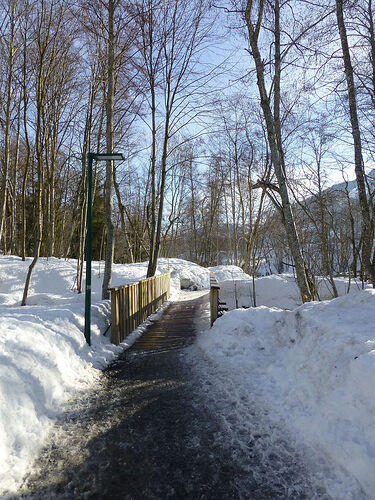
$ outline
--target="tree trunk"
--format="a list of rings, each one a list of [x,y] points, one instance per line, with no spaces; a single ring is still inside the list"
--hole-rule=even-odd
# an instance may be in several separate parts
[[[359,125],[353,67],[352,66],[350,52],[344,19],[343,10],[343,0],[336,0],[336,9],[337,21],[340,37],[344,63],[348,95],[351,129],[354,145],[354,150],[355,170],[359,202],[361,210],[362,226],[362,260],[363,266],[368,278],[372,281],[373,286],[375,287],[375,269],[371,262],[374,228],[371,220],[370,209],[367,197],[363,158],[362,153],[361,135]]]
[[[131,261],[133,263],[135,262],[131,242],[130,242],[128,233],[127,228],[125,216],[125,208],[122,202],[121,197],[119,186],[116,180],[116,175],[114,170],[113,176],[114,175],[113,179],[115,191],[116,194],[118,207],[119,207],[120,215],[121,226],[128,249]]]
[[[151,277],[155,275],[157,269],[157,265],[159,254],[161,241],[162,225],[164,206],[165,185],[166,181],[167,158],[169,138],[169,114],[168,112],[165,121],[165,125],[161,169],[160,189],[158,195],[159,204],[158,208],[156,229],[154,239],[154,243],[148,266],[147,277]]]
[[[271,153],[271,157],[278,183],[282,206],[283,223],[286,231],[288,243],[295,264],[297,282],[301,296],[303,302],[313,300],[314,296],[310,288],[305,265],[298,236],[288,192],[282,145],[278,106],[280,95],[280,37],[279,14],[279,1],[275,0],[275,101],[276,109],[275,116],[272,115],[270,103],[265,84],[264,73],[264,64],[262,60],[258,45],[258,39],[263,13],[264,1],[261,2],[257,24],[254,29],[251,18],[252,1],[248,0],[245,15],[252,55],[255,63],[257,78],[257,82],[260,95],[262,109],[267,129],[267,135]]]
[[[41,184],[42,183],[38,182],[37,208],[38,214],[37,219],[35,243],[34,252],[34,257],[32,262],[29,266],[24,288],[23,297],[21,302],[21,306],[25,306],[27,298],[32,275],[34,269],[39,257],[42,239],[42,227],[43,223],[42,214],[42,189]]]
[[[21,116],[20,106],[22,105],[20,99],[18,103],[17,116],[17,130],[16,143],[14,163],[12,183],[13,187],[12,193],[11,220],[11,224],[10,241],[9,248],[10,254],[14,255],[16,253],[17,231],[16,225],[17,225],[18,208],[17,201],[17,181],[19,165],[20,136]]]
[[[147,277],[151,277],[155,274],[157,265],[154,261],[156,250],[156,171],[156,150],[157,136],[156,113],[156,107],[155,84],[153,62],[153,35],[152,18],[151,16],[149,34],[149,41],[150,43],[149,48],[150,52],[149,59],[150,60],[149,69],[150,90],[151,96],[151,132],[152,130],[151,163],[150,167],[151,173],[151,192],[150,221],[150,239],[149,260],[147,272]],[[149,15],[152,16],[152,10]]]
[[[14,47],[15,33],[15,12],[16,2],[12,2],[10,16],[10,26],[9,43],[7,67],[7,78],[6,93],[5,116],[4,146],[2,176],[0,195],[0,243],[3,238],[6,210],[7,193],[9,176],[10,160],[10,139],[11,121],[13,92],[13,79],[15,51]],[[3,251],[7,251],[5,247]]]
[[[36,208],[37,212],[36,233],[34,247],[34,258],[28,269],[21,305],[25,307],[32,275],[34,269],[39,257],[41,248],[43,228],[42,200],[43,196],[44,175],[43,168],[43,150],[41,136],[41,115],[43,111],[43,107],[41,87],[41,82],[40,79],[38,83],[37,98],[38,102],[37,109],[36,145],[37,155],[37,174],[38,178],[37,185],[37,199]],[[38,77],[41,79],[41,70]]]
[[[198,252],[197,235],[196,212],[195,188],[193,177],[193,160],[190,156],[189,163],[189,177],[191,196],[191,208],[190,206],[191,214],[191,227],[193,234],[194,251],[193,258],[194,262],[198,263]]]
[[[95,93],[94,74],[92,83],[91,81],[91,86],[89,94],[88,105],[86,116],[83,147],[82,156],[82,190],[81,195],[82,199],[82,203],[80,211],[79,224],[79,249],[77,259],[77,292],[82,293],[84,258],[84,252],[86,240],[87,205],[88,198],[87,187],[87,155],[91,148],[91,134],[93,113],[93,109],[95,98]]]
[[[102,289],[102,299],[109,299],[109,293],[108,288],[110,287],[112,276],[112,266],[114,254],[114,241],[113,206],[113,161],[106,161],[105,201],[106,240],[105,266]],[[108,5],[108,39],[107,76],[106,124],[106,143],[107,153],[113,153],[113,123],[114,105],[115,83],[114,36],[114,18],[115,4],[114,0],[109,0]]]
[[[26,222],[26,192],[27,180],[30,166],[31,150],[28,129],[28,119],[27,115],[28,111],[28,86],[27,63],[27,34],[25,30],[23,34],[23,55],[22,78],[22,88],[23,110],[23,126],[26,150],[26,157],[24,163],[24,168],[22,180],[21,207],[21,224],[22,228],[21,241],[21,257],[24,262],[26,258],[26,229],[27,231]]]

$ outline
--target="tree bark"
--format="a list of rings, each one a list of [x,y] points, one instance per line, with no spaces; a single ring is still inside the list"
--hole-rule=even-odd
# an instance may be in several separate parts
[[[0,244],[3,238],[6,210],[6,206],[10,164],[10,140],[11,118],[12,111],[13,91],[14,64],[15,54],[15,49],[14,45],[15,39],[15,14],[16,2],[12,0],[10,7],[10,26],[7,69],[6,101],[5,108],[5,120],[4,143],[4,150],[1,187],[0,194]],[[6,253],[6,248],[3,249]]]
[[[44,92],[43,88],[44,84],[43,79],[43,64],[44,66],[43,52],[41,52],[40,56],[38,72],[37,93],[37,108],[36,141],[37,169],[37,182],[36,205],[37,216],[35,240],[34,245],[34,258],[28,269],[21,305],[25,307],[32,275],[34,269],[39,257],[41,248],[43,229],[43,220],[42,205],[44,181],[43,148],[42,117],[44,106]]]
[[[115,4],[114,0],[109,0],[108,5],[108,43],[107,66],[107,89],[106,112],[106,143],[107,153],[112,153],[114,141],[113,136],[113,123],[114,105],[115,83],[114,30],[114,20]],[[114,253],[114,241],[113,206],[113,161],[106,161],[105,201],[106,240],[105,266],[102,289],[102,299],[109,299],[109,293],[108,288],[110,287],[112,276],[112,268]]]
[[[371,218],[371,213],[367,197],[361,138],[358,116],[356,94],[354,79],[354,75],[343,12],[343,0],[336,0],[336,15],[342,50],[348,94],[349,108],[351,126],[351,130],[354,146],[354,151],[355,171],[362,222],[362,264],[367,275],[375,288],[375,269],[371,262],[374,230]]]
[[[252,0],[248,0],[245,12],[245,17],[251,49],[252,56],[254,60],[256,70],[258,87],[261,101],[261,106],[267,129],[267,134],[271,155],[272,162],[278,182],[280,196],[282,204],[282,217],[287,235],[288,243],[295,264],[297,282],[301,296],[303,302],[310,301],[314,298],[313,294],[310,288],[303,256],[296,227],[287,187],[283,150],[281,140],[281,134],[279,117],[278,112],[280,85],[280,42],[279,9],[279,1],[275,0],[275,93],[274,102],[276,106],[275,116],[273,116],[271,109],[270,100],[266,88],[264,74],[264,64],[262,60],[258,45],[258,38],[262,22],[265,0],[260,2],[256,26],[254,27],[251,19],[253,3]]]

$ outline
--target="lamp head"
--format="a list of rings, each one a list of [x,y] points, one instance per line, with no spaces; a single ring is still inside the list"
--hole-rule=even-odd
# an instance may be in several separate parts
[[[122,153],[89,153],[94,160],[99,161],[121,160],[125,160],[125,159]]]

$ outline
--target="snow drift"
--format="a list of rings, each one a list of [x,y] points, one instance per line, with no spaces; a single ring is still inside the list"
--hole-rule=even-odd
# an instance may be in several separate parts
[[[256,278],[253,283],[252,279],[239,268],[231,270],[237,266],[218,266],[221,267],[228,267],[228,270],[222,270],[214,271],[217,278],[220,283],[220,296],[224,297],[230,310],[241,307],[247,307],[264,305],[270,307],[277,307],[291,310],[301,305],[301,297],[294,276],[290,274],[272,275]],[[348,293],[356,293],[362,290],[362,283],[358,280],[353,279],[349,282],[348,278],[335,278],[335,284],[339,297]],[[328,280],[321,278],[316,278],[316,282],[319,298],[322,300],[327,300],[333,298],[332,288]]]
[[[212,328],[200,337],[199,344],[217,363],[226,365],[239,381],[268,403],[276,418],[281,418],[305,441],[322,450],[330,459],[335,461],[357,478],[369,497],[374,499],[375,483],[375,399],[373,393],[375,382],[375,290],[367,290],[320,303],[309,303],[289,311],[264,306],[248,309],[240,309],[229,312],[217,320]]]
[[[91,387],[100,377],[100,369],[108,365],[122,350],[130,345],[146,329],[143,324],[118,347],[110,344],[110,333],[103,335],[110,325],[110,301],[101,301],[101,287],[104,263],[93,262],[92,290],[92,347],[88,347],[84,338],[84,294],[77,294],[75,290],[76,261],[52,258],[39,260],[34,271],[26,307],[20,306],[27,269],[31,261],[30,257],[24,262],[17,256],[0,256],[0,264],[0,459],[2,465],[0,471],[0,493],[14,490],[40,448],[54,420],[68,399]],[[161,260],[157,273],[172,272],[172,293],[175,297],[183,282],[193,289],[203,289],[209,286],[209,271],[198,266],[179,259]],[[147,270],[147,263],[127,265],[113,265],[113,286],[125,284],[145,278]]]

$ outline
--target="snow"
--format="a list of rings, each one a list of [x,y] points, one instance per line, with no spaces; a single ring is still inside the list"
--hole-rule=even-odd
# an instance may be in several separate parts
[[[346,472],[346,479],[334,480],[329,474],[329,492],[333,498],[375,498],[375,401],[373,395],[375,380],[375,293],[372,289],[362,290],[360,285],[352,281],[348,295],[348,280],[339,277],[336,282],[341,298],[302,305],[292,275],[275,275],[255,279],[257,308],[243,309],[251,304],[252,279],[236,266],[219,266],[207,269],[181,259],[160,259],[158,273],[172,271],[172,300],[187,300],[208,288],[210,271],[214,272],[221,284],[220,296],[233,310],[236,292],[239,309],[230,311],[216,321],[212,329],[199,327],[198,345],[208,360],[224,372],[226,376],[213,376],[209,383],[222,385],[217,389],[223,400],[236,398],[235,394],[241,394],[242,413],[237,415],[238,419],[246,418],[246,408],[258,405],[259,415],[264,414],[273,422],[288,429],[289,435],[325,456],[327,460]],[[104,336],[110,321],[110,302],[101,300],[101,285],[104,263],[93,262],[92,293],[92,347],[86,345],[83,333],[84,321],[84,294],[77,294],[75,287],[76,260],[40,259],[34,271],[26,308],[20,306],[25,278],[31,258],[23,262],[16,256],[1,256],[0,261],[0,437],[0,495],[15,492],[41,447],[55,420],[69,401],[98,385],[102,369],[141,335],[148,323],[142,325],[119,346],[110,344],[110,331]],[[113,287],[145,278],[148,263],[113,265]],[[321,279],[318,290],[322,298],[330,297],[329,285]],[[368,496],[355,495],[351,486],[353,482]]]
[[[146,328],[147,322],[139,327],[118,346],[110,344],[110,332],[104,336],[110,322],[110,301],[101,301],[101,286],[104,268],[103,263],[93,262],[92,290],[91,347],[86,344],[83,333],[84,325],[84,294],[78,294],[75,290],[76,260],[39,259],[33,274],[26,307],[20,306],[27,269],[33,259],[29,258],[24,262],[17,256],[0,256],[0,458],[2,465],[0,472],[0,492],[15,490],[37,453],[52,424],[66,402],[79,392],[88,390],[99,380],[102,369],[115,359],[116,355],[134,343]],[[182,281],[195,289],[203,289],[209,285],[209,271],[179,259],[161,260],[157,273],[172,272],[172,298],[177,298]],[[145,278],[147,270],[147,262],[129,265],[113,265],[112,286],[121,285]]]
[[[358,481],[368,498],[375,498],[375,400],[373,396],[375,381],[375,290],[369,289],[362,291],[352,287],[350,294],[328,301],[308,303],[291,310],[265,306],[230,311],[216,321],[213,328],[203,333],[199,339],[199,345],[218,365],[224,366],[236,381],[267,404],[276,420],[280,420],[296,434],[300,440],[322,451],[329,460],[339,465]],[[271,290],[263,295],[258,288],[259,302],[267,302],[274,295],[276,305],[276,295]],[[278,286],[280,277],[267,277],[260,282]],[[333,489],[333,498],[350,498],[345,496]],[[220,299],[228,301],[223,289]]]
[[[193,291],[209,289],[210,273],[209,269],[203,268],[197,264],[180,259],[174,258],[176,259],[162,259],[158,266],[161,272],[171,271],[171,277],[172,281],[177,278],[177,287]]]
[[[254,282],[255,294],[255,305],[260,306],[277,307],[292,310],[301,305],[301,297],[295,279],[292,274],[282,274],[278,275],[271,275],[263,277],[255,278]],[[253,280],[240,269],[235,266],[218,266],[218,268],[211,268],[220,284],[220,295],[221,299],[225,298],[226,306],[231,310],[235,309],[237,303],[237,308],[254,306]],[[361,281],[352,279],[350,282],[347,278],[335,278],[335,283],[339,297],[348,293],[356,293],[362,290]],[[332,288],[328,281],[322,278],[317,278],[316,283],[320,300],[325,300],[333,298]],[[228,267],[228,270],[220,269]]]
[[[218,266],[210,267],[209,270],[215,274],[216,279],[220,282],[228,280],[251,280],[250,276],[243,271],[240,267],[233,265],[222,265]]]

